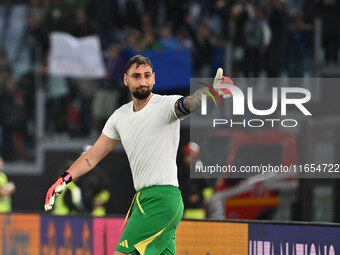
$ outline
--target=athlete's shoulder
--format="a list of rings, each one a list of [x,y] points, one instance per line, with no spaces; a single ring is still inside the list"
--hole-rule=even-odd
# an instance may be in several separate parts
[[[164,95],[154,94],[155,100],[153,101],[158,103],[160,102],[164,102],[175,101],[181,97],[182,96],[176,95]]]
[[[132,104],[131,106],[132,102],[132,101],[130,102],[125,104],[120,107],[113,112],[109,118],[108,121],[112,123],[112,122],[115,123],[116,121],[116,120],[120,119],[121,121],[121,116],[124,115],[125,117],[128,112],[130,108],[131,110]]]
[[[122,106],[117,109],[116,109],[114,113],[118,114],[120,113],[124,113],[124,114],[128,112],[132,107],[132,101],[131,101],[127,103],[122,105]]]

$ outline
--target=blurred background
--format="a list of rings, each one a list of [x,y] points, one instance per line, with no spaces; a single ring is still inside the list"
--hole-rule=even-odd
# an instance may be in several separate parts
[[[257,0],[162,0],[5,0],[0,0],[0,154],[4,161],[3,171],[16,187],[15,192],[5,195],[12,197],[12,211],[42,212],[45,193],[50,185],[69,160],[73,160],[82,152],[85,145],[93,143],[99,135],[106,120],[116,108],[130,100],[130,96],[122,81],[125,65],[128,59],[136,54],[142,54],[151,58],[156,74],[155,92],[162,94],[175,94],[190,95],[190,77],[213,77],[218,67],[223,67],[226,75],[236,78],[300,78],[306,80],[317,77],[336,79],[323,92],[319,91],[314,106],[320,119],[309,125],[302,137],[294,134],[291,148],[282,140],[286,150],[292,150],[293,163],[308,162],[315,154],[328,163],[339,163],[340,138],[336,131],[339,126],[339,104],[336,78],[340,76],[340,62],[339,57],[340,35],[339,25],[340,3],[335,0]],[[69,201],[74,212],[90,213],[98,209],[100,214],[124,214],[127,210],[134,192],[128,163],[123,148],[119,147],[100,164],[103,174],[95,177],[88,176],[83,183],[78,183],[79,188],[92,186],[93,190],[88,194],[83,190],[82,206],[76,201]],[[300,180],[290,198],[289,209],[275,198],[267,209],[290,210],[278,219],[292,220],[340,222],[339,193],[340,183],[338,179],[312,180]],[[74,57],[81,63],[90,65],[97,61],[100,75],[92,75],[84,71],[77,73],[72,71],[76,62],[64,66],[62,76],[54,68],[56,63],[62,65],[61,57],[66,58],[72,52],[69,45],[74,45]],[[192,184],[188,175],[181,174],[183,187],[193,185],[194,189],[186,189],[189,202],[192,193],[198,193],[194,207],[204,208],[204,198],[215,191],[202,192],[206,185]],[[189,121],[183,121],[181,129],[181,140],[178,158],[179,169],[185,168],[185,147],[190,141]],[[251,215],[225,214],[228,218],[272,219],[274,213],[257,211]],[[93,36],[99,43],[93,52],[78,49],[86,36]],[[56,43],[51,35],[66,35],[55,32],[68,33],[71,42]],[[321,143],[315,150],[306,152],[309,142]],[[213,191],[230,187],[219,184],[209,184]],[[223,136],[238,139],[239,134],[226,134]],[[322,110],[318,110],[318,99],[324,103]],[[105,213],[97,208],[98,204],[105,207]]]

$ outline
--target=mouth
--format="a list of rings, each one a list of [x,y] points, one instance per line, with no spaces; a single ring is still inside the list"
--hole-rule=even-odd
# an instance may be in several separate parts
[[[148,87],[140,87],[136,89],[140,91],[143,92],[144,92],[148,90]]]

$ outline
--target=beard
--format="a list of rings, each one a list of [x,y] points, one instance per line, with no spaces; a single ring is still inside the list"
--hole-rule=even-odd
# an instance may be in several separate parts
[[[138,88],[136,91],[132,92],[132,94],[135,98],[140,99],[144,99],[148,97],[150,95],[151,91],[148,87],[147,90],[143,92],[142,91],[138,91]]]

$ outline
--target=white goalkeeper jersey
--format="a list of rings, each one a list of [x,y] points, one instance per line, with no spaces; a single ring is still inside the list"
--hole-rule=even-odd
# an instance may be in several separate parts
[[[174,106],[176,101],[181,97],[176,95],[170,96],[162,96],[154,93],[149,102],[138,112],[133,112],[133,103],[132,101],[122,106],[112,114],[106,123],[103,129],[103,134],[112,139],[121,141],[128,157],[133,179],[135,189],[138,190],[142,188],[154,185],[169,185],[178,186],[176,158],[179,142],[180,122],[176,115]]]

